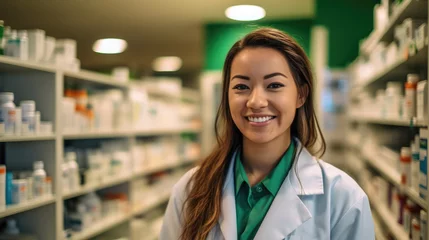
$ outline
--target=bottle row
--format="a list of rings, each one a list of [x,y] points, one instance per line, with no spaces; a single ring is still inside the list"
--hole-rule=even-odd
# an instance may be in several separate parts
[[[356,66],[351,73],[355,76],[353,78],[358,80],[357,83],[364,82],[376,75],[384,71],[398,62],[398,60],[405,59],[423,49],[426,44],[427,46],[426,40],[428,36],[427,19],[421,19],[407,18],[400,25],[395,26],[394,33],[394,41],[388,44],[379,41],[373,51],[370,52],[368,58],[359,58]]]
[[[0,165],[0,210],[5,210],[6,206],[9,206],[22,204],[32,200],[36,200],[52,196],[52,178],[46,174],[43,161],[36,161],[33,165],[34,167],[33,172],[29,171],[10,171],[8,172],[5,165]]]
[[[156,129],[173,129],[182,127],[185,125],[200,126],[199,109],[197,105],[163,98],[157,98],[149,95],[146,89],[141,87],[134,87],[127,94],[119,89],[111,90],[93,90],[89,93],[90,90],[78,85],[66,85],[62,106],[63,131],[66,133],[85,132],[97,131],[102,132],[114,130],[130,130],[130,128],[135,130]]]
[[[56,39],[46,35],[45,31],[40,29],[22,30],[17,30],[13,29],[9,26],[4,26],[4,21],[0,20],[0,55],[4,55],[16,58],[25,61],[30,61],[50,64],[73,71],[80,71],[80,61],[76,58],[77,46],[76,41],[72,39]]]
[[[407,198],[400,188],[396,188],[391,184],[390,184],[382,177],[372,175],[369,171],[365,171],[362,177],[366,189],[371,189],[371,193],[368,193],[372,201],[378,202],[378,205],[382,205],[387,206],[392,217],[404,230],[410,239],[428,239],[427,227],[427,212],[422,209],[411,200]]]
[[[406,120],[415,119],[419,121],[425,121],[428,114],[428,93],[427,80],[420,81],[419,75],[410,73],[407,77],[405,84],[401,82],[387,82],[387,89],[379,89],[376,93],[376,97],[371,97],[368,92],[362,92],[357,98],[361,101],[355,107],[356,114],[371,117],[385,119],[383,118],[392,119],[402,119]]]
[[[52,122],[47,122],[41,121],[41,112],[36,110],[36,105],[35,101],[31,100],[21,101],[19,107],[16,107],[14,100],[14,93],[10,92],[0,92],[0,136],[7,135],[5,136],[38,135],[46,135],[52,133]]]

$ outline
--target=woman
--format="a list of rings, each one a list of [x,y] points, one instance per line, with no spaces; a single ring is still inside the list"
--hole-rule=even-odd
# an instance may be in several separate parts
[[[252,32],[233,45],[226,58],[223,77],[223,94],[216,120],[216,130],[218,145],[199,167],[188,172],[174,187],[165,215],[160,240],[245,239],[271,240],[280,239],[334,239],[343,240],[360,239],[365,240],[374,239],[374,228],[367,196],[351,177],[334,167],[311,155],[318,153],[323,154],[326,147],[314,112],[312,90],[312,75],[309,61],[303,50],[291,37],[280,31],[268,27]]]

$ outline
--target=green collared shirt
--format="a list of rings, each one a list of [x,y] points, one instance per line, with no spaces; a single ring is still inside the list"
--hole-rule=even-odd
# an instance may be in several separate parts
[[[295,145],[293,139],[289,147],[275,168],[259,183],[252,187],[250,187],[249,181],[243,165],[241,161],[241,153],[236,154],[235,169],[235,194],[237,230],[238,240],[248,240],[254,238],[275,197],[292,166]]]

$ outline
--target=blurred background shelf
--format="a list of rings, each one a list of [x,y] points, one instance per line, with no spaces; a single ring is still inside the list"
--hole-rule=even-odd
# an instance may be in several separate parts
[[[104,181],[104,182],[97,184],[90,184],[83,186],[81,186],[79,190],[73,192],[67,193],[63,195],[64,200],[68,199],[85,194],[116,185],[127,182],[127,181],[131,180],[131,176],[120,176],[118,177],[113,177],[110,179]]]
[[[409,240],[408,235],[405,231],[402,225],[398,224],[396,220],[390,212],[386,207],[385,205],[380,202],[375,200],[371,200],[371,198],[370,197],[370,201],[373,208],[376,212],[381,218],[389,230],[397,240]]]
[[[408,120],[404,119],[390,119],[386,118],[368,117],[364,115],[360,115],[354,114],[348,117],[350,121],[369,123],[385,125],[399,126],[410,127],[427,127],[427,124],[421,121],[419,121],[412,119]]]
[[[141,177],[147,175],[161,171],[167,170],[183,166],[189,164],[195,164],[200,159],[184,159],[176,162],[169,163],[164,165],[156,166],[148,169],[144,169],[137,172],[134,175],[135,178]]]
[[[368,153],[363,151],[362,154],[365,159],[365,162],[374,168],[390,182],[404,192],[404,194],[423,209],[427,211],[428,205],[426,201],[420,197],[418,193],[413,189],[407,186],[402,185],[400,179],[400,175],[392,166],[388,164],[380,157],[374,153]]]
[[[417,51],[415,55],[411,55],[407,53],[403,54],[403,56],[399,57],[394,63],[386,67],[378,69],[373,76],[363,80],[359,80],[357,87],[362,88],[360,89],[369,87],[373,85],[381,85],[386,83],[397,77],[402,75],[406,75],[412,69],[420,67],[424,67],[428,65],[428,57],[427,59],[428,51],[428,45],[426,44],[423,49]],[[420,0],[416,2],[421,2]],[[417,1],[413,0],[411,1]]]
[[[120,88],[125,89],[129,88],[129,87],[128,83],[120,82],[116,80],[111,76],[110,75],[93,72],[91,71],[81,70],[77,72],[67,71],[64,72],[65,77],[67,80],[71,80],[79,82],[86,82],[95,84],[107,87]]]
[[[143,214],[164,203],[168,202],[169,198],[170,198],[171,192],[170,193],[159,196],[155,200],[151,201],[148,202],[142,205],[137,205],[137,206],[133,208],[133,215],[135,216]]]
[[[40,199],[32,200],[25,202],[25,203],[7,206],[5,210],[4,211],[0,211],[0,218],[2,218],[33,209],[50,204],[55,202],[55,197],[53,196],[49,196]]]
[[[0,54],[0,71],[3,72],[12,72],[33,71],[41,71],[45,72],[54,73],[58,70],[55,66],[52,66],[35,62],[29,61],[24,61],[11,57],[5,56],[1,56]]]
[[[382,42],[392,42],[394,39],[394,27],[401,23],[404,19],[412,17],[415,18],[427,18],[428,14],[427,7],[428,9],[428,5],[427,1],[413,0],[404,0],[398,8],[393,13],[390,17],[387,24],[383,30],[378,31],[374,30],[361,46],[360,48],[361,52],[367,54],[371,53],[374,49],[377,43]]]
[[[92,132],[72,133],[68,133],[63,135],[64,140],[71,140],[86,139],[90,139],[111,138],[119,138],[123,137],[123,138],[132,136],[131,132],[130,131],[112,130],[110,131],[96,131]]]
[[[73,234],[71,239],[74,240],[86,240],[91,238],[118,225],[130,219],[130,215],[126,214],[121,214],[123,215],[110,216],[106,218],[105,218],[99,222],[93,223],[93,224],[90,228],[86,229],[81,232],[75,233]]]
[[[51,135],[46,135],[28,136],[0,136],[0,142],[17,142],[34,141],[40,141],[55,140],[55,135],[53,134],[49,134]]]

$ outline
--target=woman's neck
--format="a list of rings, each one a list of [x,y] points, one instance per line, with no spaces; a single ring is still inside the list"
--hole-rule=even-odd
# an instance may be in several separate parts
[[[288,148],[291,142],[290,134],[285,137],[280,137],[277,139],[273,139],[271,142],[262,144],[253,142],[248,139],[243,138],[243,153],[242,157],[243,165],[247,174],[249,181],[250,185],[252,186],[258,183],[264,179],[275,167],[281,158]]]

